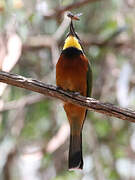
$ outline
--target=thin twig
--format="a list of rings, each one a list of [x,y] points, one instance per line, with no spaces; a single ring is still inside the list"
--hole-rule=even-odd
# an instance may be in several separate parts
[[[58,87],[51,85],[46,84],[40,81],[28,78],[22,76],[9,73],[1,71],[0,74],[0,82],[7,83],[7,84],[15,86],[29,90],[43,94],[47,96],[53,97],[61,100],[65,102],[69,102],[86,108],[89,110],[104,114],[110,116],[111,116],[122,119],[123,120],[127,120],[131,122],[135,122],[135,111],[125,108],[121,108],[109,103],[103,103],[93,98],[84,97],[80,95],[76,95],[75,93],[65,91]]]
[[[9,110],[16,109],[29,105],[31,105],[38,102],[43,101],[46,99],[45,96],[44,96],[40,94],[30,94],[32,95],[28,95],[23,97],[18,100],[11,101],[0,105],[0,112],[8,111]]]
[[[73,3],[69,5],[62,7],[58,7],[54,9],[56,10],[52,10],[51,13],[47,14],[44,15],[44,17],[48,19],[52,18],[56,18],[66,11],[70,11],[72,9],[76,9],[85,5],[89,3],[95,2],[98,0],[80,0],[80,1]]]

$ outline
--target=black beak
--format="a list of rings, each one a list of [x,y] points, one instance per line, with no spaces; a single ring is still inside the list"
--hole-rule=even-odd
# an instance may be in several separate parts
[[[73,36],[75,36],[75,32],[72,20],[71,19],[70,28],[70,33],[69,34]]]

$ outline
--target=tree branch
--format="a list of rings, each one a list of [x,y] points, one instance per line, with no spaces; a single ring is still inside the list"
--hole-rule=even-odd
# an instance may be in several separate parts
[[[7,83],[7,84],[15,86],[29,90],[43,94],[47,96],[53,97],[61,100],[65,102],[69,102],[86,108],[89,110],[111,116],[122,119],[123,120],[127,120],[131,122],[135,122],[135,111],[125,108],[121,108],[109,103],[104,103],[100,102],[97,100],[92,98],[84,97],[80,95],[76,95],[76,93],[69,92],[65,91],[58,87],[51,85],[46,84],[40,81],[29,78],[26,78],[22,76],[0,71],[0,82]]]
[[[32,95],[28,95],[24,96],[18,100],[16,100],[10,101],[6,103],[0,104],[0,112],[2,112],[15,109],[21,108],[25,106],[31,105],[48,99],[44,96],[40,94],[30,94]]]
[[[114,41],[114,36],[109,37],[107,40],[103,40],[93,37],[89,34],[88,35],[80,34],[80,38],[82,41],[82,45],[87,46],[97,46],[102,47],[107,46],[116,48],[123,47],[134,48],[133,43],[130,39],[128,41],[127,39],[125,40]],[[37,36],[29,37],[28,39],[23,45],[23,51],[31,49],[37,49],[46,47],[49,48],[53,47],[54,45],[58,43],[59,46],[61,46],[62,42],[61,40],[57,40],[53,37],[51,37],[44,35],[39,35],[41,36]]]
[[[76,9],[83,6],[84,5],[88,4],[89,3],[95,2],[98,0],[80,0],[80,1],[73,3],[69,5],[63,7],[59,7],[55,8],[55,10],[50,11],[50,13],[49,14],[45,14],[44,17],[48,19],[53,18],[55,18],[59,16],[66,11],[69,11],[73,9]]]

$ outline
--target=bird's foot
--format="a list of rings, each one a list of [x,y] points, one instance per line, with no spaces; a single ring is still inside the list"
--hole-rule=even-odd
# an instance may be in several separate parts
[[[59,86],[58,87],[57,85],[56,90],[64,90]]]
[[[72,91],[68,89],[67,92],[68,92],[73,95],[76,96],[81,95],[80,92]]]

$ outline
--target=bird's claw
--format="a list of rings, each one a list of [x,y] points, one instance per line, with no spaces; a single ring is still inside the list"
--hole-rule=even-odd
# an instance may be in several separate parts
[[[72,91],[68,89],[67,92],[68,92],[75,96],[81,95],[80,92]]]

